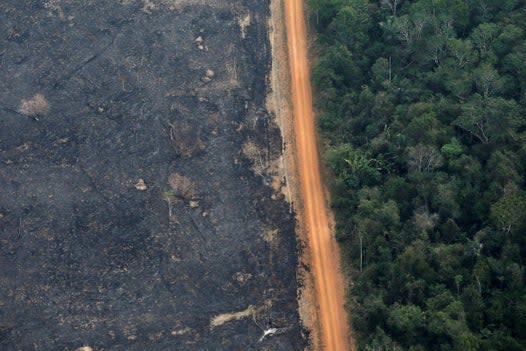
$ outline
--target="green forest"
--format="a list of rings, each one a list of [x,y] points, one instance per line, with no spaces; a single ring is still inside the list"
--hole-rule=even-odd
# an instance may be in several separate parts
[[[526,298],[525,275],[526,241],[526,117],[526,3],[521,0],[309,0],[310,25],[315,33],[313,78],[319,127],[323,141],[324,155],[332,188],[332,203],[337,219],[337,237],[350,278],[348,305],[351,313],[353,331],[360,350],[459,351],[483,350],[496,351],[526,350]]]

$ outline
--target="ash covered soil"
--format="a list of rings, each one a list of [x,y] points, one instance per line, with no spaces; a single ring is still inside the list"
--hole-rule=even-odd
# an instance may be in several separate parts
[[[114,0],[110,1],[90,0],[4,0],[0,1],[0,257],[0,350],[75,350],[83,345],[99,350],[302,350],[305,346],[297,311],[295,268],[297,263],[294,217],[278,188],[284,183],[274,172],[283,147],[279,131],[265,107],[271,58],[268,37],[269,0]]]

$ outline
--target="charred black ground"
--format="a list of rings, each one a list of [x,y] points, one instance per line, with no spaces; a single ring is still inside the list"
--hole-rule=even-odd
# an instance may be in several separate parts
[[[297,311],[295,270],[297,257],[293,217],[286,202],[271,186],[263,170],[281,154],[281,136],[265,107],[270,59],[267,24],[269,1],[229,0],[153,0],[145,1],[3,0],[0,4],[0,326],[0,350],[73,350],[87,344],[95,350],[298,350],[304,347]],[[190,180],[196,193],[190,198],[177,194],[167,181],[174,172]],[[218,315],[248,310],[250,316],[212,327],[211,320]],[[277,328],[278,332],[261,340],[263,329]],[[141,191],[135,186],[142,178],[148,189]]]

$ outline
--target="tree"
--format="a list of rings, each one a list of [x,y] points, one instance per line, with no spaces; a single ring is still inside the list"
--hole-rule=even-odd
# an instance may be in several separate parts
[[[351,52],[344,45],[339,45],[333,47],[321,57],[313,72],[313,81],[318,90],[323,91],[322,99],[329,101],[333,100],[349,87],[355,87],[360,83],[361,72],[354,62]]]
[[[368,40],[368,32],[371,26],[371,22],[369,14],[369,4],[367,0],[348,0],[345,6],[341,8],[333,19],[328,28],[331,33],[331,37],[343,44],[353,52],[356,56],[361,56],[363,52],[364,47]]]
[[[324,32],[327,27],[331,22],[334,17],[338,12],[339,8],[342,6],[343,2],[342,0],[309,0],[309,4],[313,13],[315,14],[315,23],[319,32]]]
[[[526,196],[519,194],[510,194],[508,195],[504,195],[501,199],[491,206],[491,220],[498,229],[508,232],[516,232],[524,228],[526,221]]]
[[[392,78],[391,65],[390,60],[383,57],[378,58],[371,68],[372,75],[374,78],[375,83],[379,86],[385,82],[390,83]]]
[[[449,158],[459,156],[463,153],[463,147],[460,143],[457,138],[452,138],[448,144],[444,144],[441,149],[442,154]]]
[[[408,164],[410,168],[419,172],[431,172],[435,169],[439,167],[443,164],[443,159],[440,153],[435,147],[423,144],[419,144],[408,148]]]
[[[398,35],[398,39],[402,42],[412,51],[414,42],[420,40],[426,24],[427,24],[427,20],[425,16],[415,16],[403,15],[393,20],[391,25],[392,30]]]
[[[417,143],[436,144],[440,144],[447,139],[448,131],[445,127],[436,117],[436,113],[434,111],[430,111],[421,114],[412,119],[405,130],[406,135],[410,137],[413,142]]]
[[[475,94],[469,101],[461,106],[462,111],[460,117],[453,122],[453,125],[457,126],[464,130],[469,132],[484,144],[501,141],[505,140],[513,136],[517,129],[524,124],[524,120],[520,116],[518,104],[512,100],[506,100],[500,97],[495,97],[483,98],[480,94]]]
[[[444,14],[444,15],[433,18],[432,25],[434,35],[426,42],[428,56],[438,67],[441,63],[442,59],[446,56],[448,45],[450,41],[454,36],[453,25],[453,20],[449,15]]]
[[[392,16],[396,17],[398,8],[403,1],[404,0],[381,0],[381,3],[382,7],[388,8],[391,12]]]
[[[417,343],[421,333],[424,331],[425,321],[425,315],[419,306],[411,305],[396,305],[390,310],[387,322],[393,332],[400,336],[401,339],[405,340],[405,345],[411,345]]]
[[[483,23],[473,30],[471,34],[471,40],[479,51],[480,57],[485,57],[490,49],[494,39],[497,37],[499,30],[498,26],[494,23]]]
[[[509,24],[502,28],[501,32],[495,40],[492,47],[498,56],[503,56],[511,51],[515,45],[520,43],[520,40],[524,38],[524,29],[513,24]]]
[[[486,99],[493,95],[501,90],[503,84],[500,78],[498,73],[491,65],[483,63],[478,68],[474,70],[474,80],[477,87],[483,98]]]
[[[450,54],[453,59],[453,64],[457,67],[461,69],[474,62],[476,59],[474,52],[473,44],[470,39],[461,40],[463,39],[451,38],[448,43],[448,50]]]
[[[409,246],[405,249],[403,253],[399,256],[399,263],[401,268],[403,272],[412,276],[416,278],[421,278],[425,281],[430,281],[434,278],[435,274],[434,270],[430,266],[428,262],[427,263],[426,251],[423,246],[424,245],[421,241],[414,244],[416,245]]]

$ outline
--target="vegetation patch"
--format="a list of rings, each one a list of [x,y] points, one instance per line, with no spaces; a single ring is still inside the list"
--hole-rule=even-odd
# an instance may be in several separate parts
[[[310,0],[312,25],[316,28],[319,57],[313,71],[319,114],[319,126],[324,136],[326,163],[332,172],[333,204],[337,217],[337,233],[346,263],[352,273],[349,299],[354,328],[360,350],[524,350],[526,346],[526,297],[524,259],[526,255],[526,204],[525,189],[526,151],[525,113],[526,93],[526,8],[523,1],[397,0]]]

